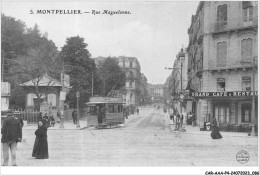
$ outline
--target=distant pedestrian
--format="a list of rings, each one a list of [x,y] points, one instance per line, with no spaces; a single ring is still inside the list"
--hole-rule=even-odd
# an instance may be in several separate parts
[[[213,117],[212,130],[211,135],[212,139],[221,139],[222,137],[222,136],[219,131],[219,127],[217,126],[217,122],[215,117]]]
[[[51,126],[54,127],[55,123],[55,120],[52,114],[50,117]]]
[[[175,121],[176,125],[176,130],[179,131],[180,127],[180,115],[181,114],[177,113],[176,118],[176,123]]]
[[[17,118],[20,124],[21,128],[23,128],[24,124],[23,120],[19,111],[15,111],[14,114],[14,118],[15,116],[16,120]]]
[[[35,132],[36,137],[35,140],[34,146],[33,148],[32,157],[36,157],[36,159],[48,159],[49,157],[48,150],[47,133],[47,128],[44,126],[43,121],[39,121],[38,124],[38,128]]]
[[[39,121],[43,119],[42,112],[40,112],[37,118],[37,121]]]
[[[50,127],[50,120],[46,112],[45,115],[43,117],[43,122],[46,128]]]
[[[139,108],[137,108],[137,115],[139,115]]]
[[[196,116],[194,112],[192,114],[192,125],[193,127],[196,126]]]
[[[184,118],[182,113],[180,116],[180,125],[179,127],[182,131],[183,124],[183,120]]]
[[[72,113],[73,122],[76,126],[77,122],[77,112],[75,108]]]
[[[60,123],[61,119],[61,113],[59,109],[57,112],[57,117]]]
[[[3,166],[8,166],[9,160],[9,148],[11,152],[12,163],[12,166],[17,166],[16,161],[16,156],[17,142],[21,142],[22,140],[22,128],[18,118],[15,118],[13,113],[12,111],[8,111],[7,114],[7,119],[5,120],[1,129],[2,138],[1,139],[3,153],[4,163],[3,161]]]

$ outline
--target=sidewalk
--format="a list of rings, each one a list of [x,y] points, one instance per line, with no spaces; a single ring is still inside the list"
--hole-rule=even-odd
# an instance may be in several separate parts
[[[60,128],[60,123],[55,123],[54,127],[49,127],[48,130],[79,130],[87,128],[87,118],[83,118],[79,120],[80,128],[77,128],[77,125],[74,125],[72,120],[66,121],[64,123],[64,128]],[[28,126],[25,120],[24,123],[25,121],[24,125],[23,130],[29,130],[34,129],[35,131],[38,127],[37,124],[30,125],[30,123]]]
[[[210,136],[211,132],[212,131],[200,131],[200,130],[199,126],[192,127],[192,125],[183,124],[183,127],[185,127],[186,132],[184,133],[189,134],[202,135],[206,135]],[[257,136],[248,136],[248,133],[242,132],[232,132],[220,131],[220,132],[223,137],[227,136],[231,137],[229,136],[236,137],[247,137],[254,138],[256,137],[257,139]],[[166,122],[166,126],[167,124],[169,125],[171,130],[173,131],[175,127],[174,124],[173,120],[172,122],[167,116],[166,120],[167,118]]]

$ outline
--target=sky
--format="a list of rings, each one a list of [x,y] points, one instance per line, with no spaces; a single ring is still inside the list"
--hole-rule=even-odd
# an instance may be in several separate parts
[[[171,74],[171,70],[165,70],[165,67],[172,67],[176,56],[182,47],[187,47],[189,42],[188,29],[191,23],[191,16],[195,14],[199,1],[170,1],[164,2],[160,1],[138,2],[134,1],[130,2],[96,2],[54,1],[26,1],[20,2],[3,0],[1,12],[6,15],[11,16],[24,21],[27,27],[32,27],[37,23],[41,32],[48,32],[48,39],[52,40],[60,50],[65,43],[67,38],[79,35],[81,37],[85,38],[85,43],[89,44],[87,47],[93,58],[100,56],[106,57],[111,56],[124,56],[135,57],[140,61],[141,71],[147,78],[149,83],[156,84],[165,84],[167,77]],[[82,14],[37,14],[37,10],[81,10]],[[131,14],[117,14],[113,15],[103,14],[92,14],[92,10],[104,12],[102,10],[119,11],[129,11]],[[35,14],[30,14],[32,10]]]

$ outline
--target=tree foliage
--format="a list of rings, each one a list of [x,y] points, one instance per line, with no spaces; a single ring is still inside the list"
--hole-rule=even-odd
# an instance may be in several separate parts
[[[93,80],[95,89],[94,90],[94,94],[98,94],[99,92],[99,87],[97,86],[99,82],[99,79],[96,74],[96,67],[95,63],[93,59],[91,59],[91,55],[87,49],[86,50],[87,45],[84,41],[84,38],[82,38],[78,36],[74,37],[67,38],[66,43],[62,48],[62,51],[60,52],[59,59],[61,65],[63,65],[65,73],[70,75],[71,85],[73,87],[72,89],[67,96],[67,100],[68,100],[71,106],[76,107],[76,91],[80,92],[80,105],[83,105],[84,102],[87,102],[92,92],[92,73],[93,75]]]
[[[107,96],[111,90],[117,90],[122,89],[125,87],[125,83],[126,79],[125,73],[119,66],[116,60],[113,58],[108,57],[102,62],[100,64],[98,68],[98,74],[102,81],[102,88],[103,96]]]
[[[43,74],[47,72],[50,76],[54,76],[58,79],[58,70],[56,62],[57,48],[52,41],[47,39],[47,34],[42,35],[39,29],[37,24],[32,28],[27,28],[25,23],[12,17],[6,16],[3,13],[1,16],[2,24],[1,28],[2,46],[1,50],[4,79],[3,81],[7,81],[11,83],[11,89],[10,106],[24,107],[24,101],[17,101],[17,99],[21,99],[25,100],[25,91],[18,86],[22,83],[36,78],[40,79],[42,78]],[[29,91],[35,93],[40,98],[40,94],[36,91],[38,86],[37,83],[34,88]]]

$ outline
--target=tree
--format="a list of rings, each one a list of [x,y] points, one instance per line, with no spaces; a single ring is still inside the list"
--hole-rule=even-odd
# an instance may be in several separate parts
[[[126,79],[125,72],[121,70],[119,66],[118,65],[117,61],[113,58],[108,57],[103,61],[105,62],[101,62],[98,68],[98,73],[102,81],[103,95],[103,96],[107,96],[111,90],[118,90],[124,88]]]
[[[79,91],[80,93],[80,105],[81,107],[85,101],[86,103],[91,95],[92,85],[92,74],[93,76],[95,90],[94,88],[94,94],[98,94],[99,92],[99,86],[97,86],[99,83],[99,78],[97,77],[96,70],[96,66],[94,60],[90,58],[92,56],[86,48],[88,45],[84,42],[84,38],[82,38],[78,36],[75,37],[73,37],[67,38],[66,43],[62,48],[62,50],[59,56],[59,60],[61,65],[63,65],[65,73],[70,75],[71,85],[73,87],[72,89],[67,96],[67,101],[69,101],[71,106],[76,107],[76,92]]]
[[[47,72],[50,75],[59,78],[59,69],[56,67],[58,66],[56,62],[57,48],[52,41],[47,39],[46,34],[42,35],[37,24],[32,28],[27,28],[25,23],[12,17],[6,16],[3,13],[1,16],[2,24],[1,28],[2,46],[1,50],[2,56],[2,61],[4,77],[3,81],[7,81],[11,83],[11,89],[10,106],[24,107],[24,103],[18,100],[24,99],[25,93],[25,89],[21,89],[19,86],[21,83],[34,79],[42,80],[43,74]],[[40,92],[35,91],[37,97],[40,97]],[[38,86],[36,83],[34,88],[36,91]]]

